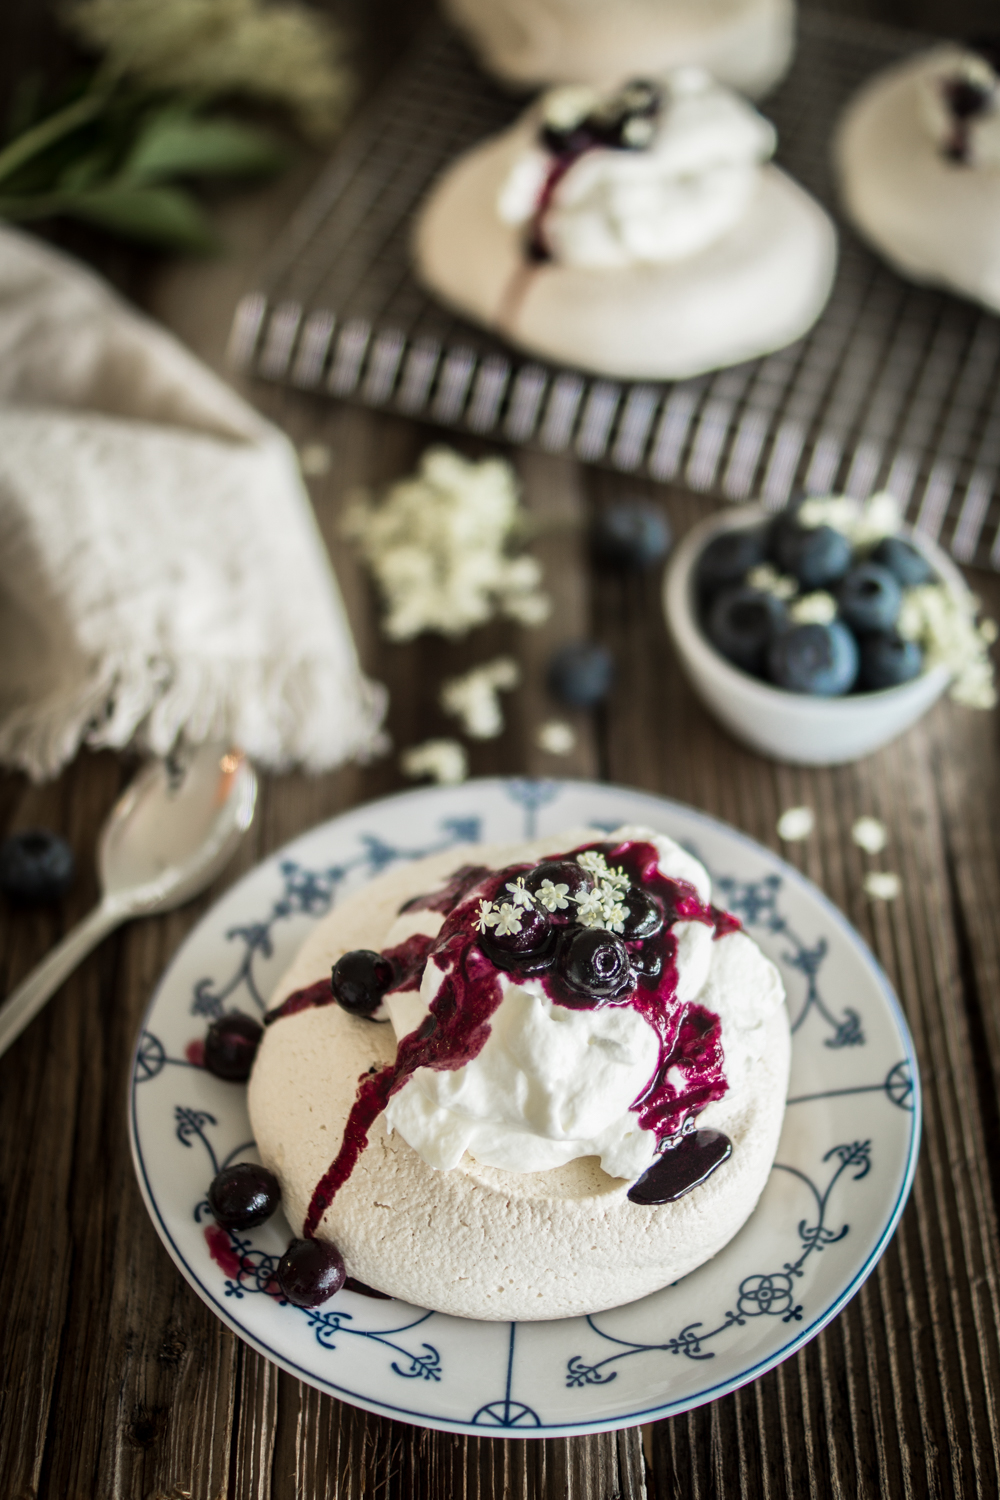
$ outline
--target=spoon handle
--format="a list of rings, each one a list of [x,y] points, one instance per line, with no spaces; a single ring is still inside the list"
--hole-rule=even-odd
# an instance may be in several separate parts
[[[28,976],[0,1007],[0,1057],[4,1054],[67,977],[108,932],[121,923],[129,913],[123,907],[103,901],[67,935]]]

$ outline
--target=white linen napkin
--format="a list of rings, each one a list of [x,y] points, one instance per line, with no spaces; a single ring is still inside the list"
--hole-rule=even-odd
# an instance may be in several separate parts
[[[20,232],[0,228],[0,760],[40,779],[57,774],[81,745],[121,747],[131,742],[162,755],[178,741],[230,740],[265,767],[322,770],[381,749],[386,690],[361,675],[341,599],[289,442],[162,329],[129,309],[104,283],[79,265]]]

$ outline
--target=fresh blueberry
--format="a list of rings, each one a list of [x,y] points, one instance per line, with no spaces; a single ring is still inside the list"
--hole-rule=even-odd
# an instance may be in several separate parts
[[[885,537],[871,553],[871,561],[888,570],[902,587],[906,588],[932,582],[935,576],[930,564],[922,552],[910,543],[899,537]]]
[[[254,1059],[263,1031],[262,1027],[253,1017],[237,1012],[222,1016],[210,1025],[205,1041],[204,1062],[206,1069],[214,1075],[228,1081],[245,1082],[249,1077]]]
[[[838,696],[849,692],[857,677],[859,660],[858,644],[850,630],[838,620],[830,624],[813,623],[796,626],[776,637],[768,652],[768,664],[771,680],[780,687],[794,692],[826,697]]]
[[[538,974],[551,967],[555,959],[558,944],[556,929],[542,913],[532,908],[520,907],[518,911],[519,931],[500,934],[493,928],[487,928],[479,938],[479,946],[497,967],[506,970],[515,970],[522,974]],[[507,897],[502,892],[495,900],[501,904]]]
[[[395,977],[391,963],[379,953],[364,949],[348,951],[333,966],[331,981],[334,998],[341,1007],[352,1015],[370,1017],[379,1006],[385,993],[391,986]]]
[[[556,888],[548,897],[542,897],[541,902],[553,923],[564,924],[575,920],[575,909],[574,898],[592,887],[592,880],[574,860],[562,861],[544,861],[525,876],[525,885],[527,890],[537,895],[546,881]],[[560,886],[566,886],[565,894],[558,891]],[[565,906],[558,906],[559,901],[565,902]]]
[[[265,1222],[278,1208],[281,1198],[280,1186],[276,1177],[265,1167],[252,1163],[241,1163],[224,1168],[214,1179],[208,1191],[209,1206],[218,1223],[226,1228],[244,1230]]]
[[[837,594],[840,616],[858,634],[889,630],[895,624],[902,603],[902,593],[898,582],[891,572],[876,563],[866,562],[853,567],[844,577]]]
[[[549,688],[555,696],[568,704],[579,707],[592,707],[606,698],[611,688],[614,674],[613,658],[607,648],[595,643],[571,643],[559,649],[551,659],[548,672]]]
[[[773,596],[739,584],[721,592],[709,609],[705,628],[710,640],[726,658],[747,672],[759,674],[763,671],[771,640],[782,630],[785,620],[784,605]]]
[[[623,937],[627,942],[651,937],[660,931],[664,924],[664,916],[662,908],[658,902],[643,890],[634,887],[626,893],[623,903],[628,913],[623,924]]]
[[[851,545],[846,536],[826,525],[807,529],[791,521],[772,533],[772,543],[775,559],[781,571],[795,577],[805,592],[823,589],[840,580],[849,569],[852,558]]]
[[[0,891],[13,900],[26,903],[54,902],[66,894],[72,883],[75,868],[72,850],[65,840],[48,830],[34,829],[12,835],[0,845]]]
[[[722,532],[710,541],[700,555],[696,570],[696,581],[700,592],[709,596],[725,586],[742,582],[749,570],[765,560],[768,535],[765,527],[739,527]]]
[[[595,522],[592,535],[592,551],[596,561],[621,569],[640,570],[654,566],[665,558],[671,546],[672,534],[669,523],[661,508],[654,502],[639,498],[617,502],[603,510]]]
[[[313,1308],[330,1299],[341,1289],[346,1278],[346,1271],[343,1259],[338,1249],[328,1242],[315,1239],[298,1239],[291,1242],[278,1263],[277,1277],[280,1288],[287,1301],[302,1308]]]
[[[631,984],[631,971],[629,954],[622,939],[604,929],[586,928],[574,932],[563,948],[560,959],[560,970],[567,983],[584,996],[597,999],[613,998],[628,989]]]
[[[894,632],[868,634],[860,643],[860,664],[858,685],[862,690],[876,691],[896,686],[912,680],[920,674],[923,666],[923,654],[916,642],[903,639]]]

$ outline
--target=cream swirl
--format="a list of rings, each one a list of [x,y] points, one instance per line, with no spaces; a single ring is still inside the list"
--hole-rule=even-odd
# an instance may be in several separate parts
[[[634,264],[661,264],[686,259],[722,237],[743,218],[758,186],[761,167],[773,153],[777,141],[773,127],[748,104],[700,69],[688,67],[672,71],[662,83],[662,104],[654,121],[636,120],[635,140],[626,135],[620,147],[597,144],[575,151],[569,164],[544,143],[554,127],[565,131],[567,117],[606,110],[615,97],[579,89],[557,89],[544,96],[539,109],[542,144],[532,146],[515,162],[500,192],[496,209],[503,223],[528,226],[544,211],[544,240],[551,257],[562,265],[615,270]]]

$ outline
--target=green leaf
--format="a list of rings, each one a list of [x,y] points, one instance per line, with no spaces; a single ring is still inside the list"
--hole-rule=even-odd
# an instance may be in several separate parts
[[[192,251],[205,251],[215,248],[217,242],[204,215],[191,195],[176,187],[140,187],[119,183],[87,192],[52,195],[58,205],[54,211],[87,220],[115,233],[165,248]]]
[[[260,130],[225,118],[199,119],[173,109],[160,112],[149,119],[123,166],[122,175],[133,182],[153,183],[177,175],[207,176],[211,175],[244,176],[265,174],[278,170],[283,163],[283,157],[271,136]]]

